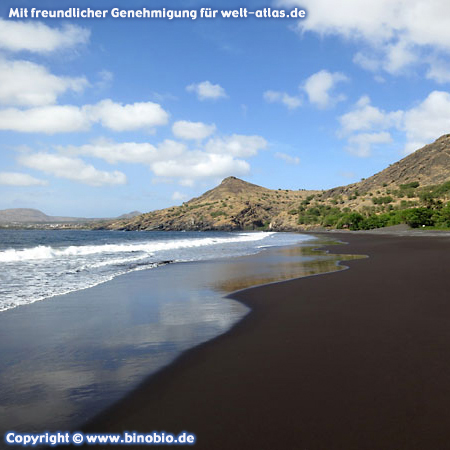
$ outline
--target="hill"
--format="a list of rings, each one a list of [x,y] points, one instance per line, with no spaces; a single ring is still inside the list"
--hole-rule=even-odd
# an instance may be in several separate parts
[[[123,214],[117,217],[117,219],[130,219],[137,216],[142,215],[142,212],[136,211],[131,211],[133,212]]]
[[[363,229],[405,223],[415,226],[428,225],[450,226],[450,205],[447,219],[445,203],[450,199],[450,135],[444,135],[431,144],[420,149],[371,177],[358,182],[324,191],[290,190],[272,190],[232,177],[225,178],[219,186],[181,205],[140,215],[130,219],[116,220],[102,224],[101,228],[128,230],[259,230],[294,231],[321,227]]]
[[[21,224],[55,223],[64,222],[75,222],[86,221],[90,219],[77,218],[71,217],[63,217],[49,216],[44,213],[40,210],[28,208],[15,208],[11,209],[0,210],[0,223]]]
[[[51,225],[51,228],[81,228],[79,227],[89,228],[89,224],[101,221],[110,221],[114,219],[87,218],[73,217],[51,216],[48,215],[39,210],[30,208],[14,208],[8,209],[0,210],[0,225],[5,226],[9,225],[18,226],[26,225],[31,227],[35,226],[41,228],[46,226],[44,225]],[[142,214],[138,211],[134,211],[129,213],[121,215],[116,219],[130,219]]]
[[[208,191],[199,197],[194,198],[180,206],[156,211],[141,215],[129,220],[118,220],[101,226],[108,229],[137,230],[230,230],[253,229],[278,229],[280,224],[285,228],[296,229],[295,219],[287,212],[313,193],[318,193],[318,191],[306,191],[272,190],[249,183],[235,177],[228,177],[217,187]]]

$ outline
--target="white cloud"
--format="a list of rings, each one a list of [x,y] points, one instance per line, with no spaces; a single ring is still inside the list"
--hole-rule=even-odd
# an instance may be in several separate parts
[[[185,186],[192,184],[193,180],[200,178],[222,178],[232,174],[237,175],[246,175],[250,170],[250,165],[246,161],[238,159],[234,159],[232,155],[226,154],[213,154],[200,151],[190,151],[180,158],[157,162],[152,165],[152,169],[155,175],[159,177],[180,178]]]
[[[172,140],[165,140],[157,144],[128,142],[118,143],[105,139],[101,139],[89,144],[78,146],[57,146],[58,156],[72,158],[76,156],[87,156],[101,159],[111,164],[125,163],[146,165],[159,180],[171,181],[177,179],[180,184],[186,186],[192,186],[197,179],[212,178],[222,178],[229,175],[243,175],[248,173],[250,169],[249,163],[243,159],[256,155],[261,150],[267,147],[267,141],[259,136],[232,135],[223,137],[210,139],[203,145],[198,144],[195,150],[189,148],[185,143]]]
[[[374,50],[362,52],[357,52],[353,58],[353,62],[359,65],[366,70],[376,72],[383,70],[391,74],[395,75],[403,73],[410,66],[418,62],[419,56],[412,47],[407,45],[403,40],[392,44],[386,44],[381,50]]]
[[[392,142],[392,138],[389,132],[385,132],[371,133],[362,133],[349,137],[348,141],[349,145],[346,150],[348,151],[356,156],[361,157],[367,157],[371,155],[373,145],[380,144],[386,144]]]
[[[59,77],[52,74],[43,66],[27,61],[11,61],[0,59],[0,103],[9,105],[28,106],[38,106],[52,104],[56,102],[58,96],[69,90],[76,92],[80,92],[89,84],[85,77],[74,78],[70,77]]]
[[[19,156],[18,160],[20,164],[43,172],[54,176],[78,182],[92,186],[115,185],[126,184],[126,175],[119,171],[108,172],[98,170],[93,166],[77,158],[73,158],[61,155],[46,153],[34,153],[36,154],[23,155]]]
[[[53,134],[80,131],[87,131],[93,123],[100,122],[104,127],[117,131],[137,130],[142,128],[150,130],[154,127],[166,124],[168,120],[168,114],[160,105],[151,102],[123,105],[108,99],[93,105],[86,105],[81,107],[69,105],[61,105],[44,106],[27,109],[11,108],[0,110],[0,130]]]
[[[99,79],[96,84],[97,88],[100,89],[105,89],[110,88],[113,82],[114,78],[114,74],[111,72],[107,70],[101,70],[98,74],[98,79]]]
[[[296,165],[298,165],[300,162],[300,158],[295,156],[295,157],[292,156],[288,154],[280,152],[276,152],[274,155],[275,157],[284,161],[289,164]]]
[[[373,72],[375,72],[381,69],[382,62],[380,59],[366,53],[361,52],[357,52],[354,56],[353,58],[353,62],[366,70]]]
[[[303,88],[307,94],[310,102],[319,108],[324,109],[334,106],[338,102],[343,100],[346,98],[341,94],[331,94],[337,83],[349,80],[344,74],[338,72],[332,73],[325,70],[322,70],[310,76],[304,83]]]
[[[424,101],[415,107],[405,112],[402,129],[406,132],[407,142],[404,152],[409,153],[433,141],[437,138],[444,134],[449,133],[450,127],[450,93],[442,91],[432,91]]]
[[[70,48],[81,44],[85,44],[89,41],[90,33],[88,29],[73,25],[65,25],[60,28],[53,28],[48,26],[41,22],[24,22],[0,19],[0,49],[16,52],[21,51],[27,51],[39,53],[48,53],[56,50]]]
[[[345,134],[357,131],[363,131],[372,130],[378,128],[389,128],[393,126],[399,126],[403,115],[403,111],[389,112],[389,113],[371,105],[371,99],[367,96],[363,96],[358,101],[353,109],[339,118],[343,133]]]
[[[183,120],[175,122],[172,127],[172,131],[175,136],[182,139],[191,140],[202,140],[214,133],[216,130],[215,124],[208,125],[201,122],[192,122]]]
[[[0,130],[4,130],[31,133],[44,133],[48,134],[61,133],[80,131],[85,131],[89,129],[91,123],[84,110],[78,107],[69,105],[65,106],[52,105],[33,108],[23,110],[11,108],[0,110]]]
[[[179,202],[181,202],[187,199],[187,195],[178,191],[174,191],[172,195],[172,200]]]
[[[348,0],[339,3],[332,0],[278,0],[277,5],[291,8],[297,6],[307,10],[308,14],[306,18],[298,21],[297,28],[300,33],[313,32],[323,36],[339,36],[343,38],[368,44],[370,49],[365,55],[366,63],[370,60],[376,61],[375,65],[391,73],[398,73],[404,68],[412,64],[423,63],[433,66],[433,61],[423,57],[430,54],[430,49],[445,54],[450,53],[450,28],[448,24],[448,18],[450,14],[450,3],[443,0],[366,0],[362,6],[361,0]],[[361,56],[355,61],[362,62]]]
[[[301,106],[302,102],[300,98],[296,96],[291,96],[287,93],[278,91],[268,90],[263,93],[263,96],[266,102],[271,103],[280,103],[287,107],[288,109],[292,110],[297,108]]]
[[[268,142],[260,136],[248,136],[235,134],[231,136],[218,138],[213,138],[208,141],[205,146],[205,150],[210,153],[219,154],[229,154],[236,157],[248,157],[256,155],[258,151],[267,148]]]
[[[186,87],[187,92],[194,92],[201,101],[206,100],[216,100],[220,98],[226,98],[227,95],[223,87],[218,84],[213,84],[209,81],[205,81],[198,83],[194,83]]]
[[[104,160],[111,164],[124,163],[129,163],[150,165],[157,161],[176,157],[183,154],[186,150],[186,146],[184,144],[169,140],[164,141],[157,146],[147,143],[137,143],[133,142],[117,143],[109,140],[99,139],[93,143],[80,146],[60,146],[56,149],[61,153],[73,156],[80,155],[99,158]]]
[[[365,96],[358,101],[353,110],[340,117],[341,128],[340,135],[347,138],[349,145],[347,150],[358,156],[370,156],[372,144],[385,144],[393,141],[389,130],[394,130],[405,134],[406,140],[404,151],[410,153],[433,141],[450,130],[450,93],[443,91],[433,91],[419,104],[407,110],[402,110],[387,112],[371,105],[369,97]]]
[[[447,63],[439,59],[434,59],[433,63],[428,70],[426,74],[426,78],[434,81],[440,84],[449,83],[450,81],[450,65]]]
[[[159,104],[151,102],[142,102],[124,105],[116,103],[109,99],[100,102],[95,105],[87,106],[85,108],[94,122],[99,122],[105,127],[115,131],[124,131],[140,129],[151,129],[152,127],[164,125],[168,122],[168,114]]]
[[[0,185],[19,186],[41,186],[46,185],[49,183],[44,180],[38,179],[28,174],[23,173],[11,172],[0,172]]]

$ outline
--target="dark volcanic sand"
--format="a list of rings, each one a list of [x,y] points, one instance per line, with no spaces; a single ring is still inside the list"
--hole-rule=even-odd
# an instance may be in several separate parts
[[[450,237],[410,237],[340,234],[338,238],[350,243],[346,246],[332,246],[332,252],[370,255],[368,259],[347,261],[348,270],[249,289],[232,295],[254,310],[227,334],[187,352],[173,364],[152,377],[138,389],[86,427],[86,431],[193,432],[197,437],[196,449],[248,449],[437,450],[450,448]]]

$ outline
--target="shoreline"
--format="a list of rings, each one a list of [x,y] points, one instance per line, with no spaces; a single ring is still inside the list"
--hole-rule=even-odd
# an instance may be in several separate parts
[[[251,288],[234,293],[231,297],[251,308],[252,312],[226,333],[183,354],[173,363],[145,381],[133,392],[89,423],[84,429],[89,432],[162,431],[173,433],[188,431],[197,435],[196,448],[224,448],[393,449],[444,448],[450,437],[446,421],[450,396],[447,384],[450,368],[447,346],[450,341],[450,307],[444,300],[450,288],[444,269],[450,262],[450,241],[447,236],[400,237],[396,236],[315,232],[311,234],[348,241],[348,245],[339,244],[324,248],[330,253],[367,254],[369,258],[359,261],[345,261],[351,269]]]
[[[248,309],[241,303],[223,297],[237,288],[300,276],[334,264],[334,258],[312,255],[310,242],[305,241],[299,246],[276,245],[259,249],[257,254],[165,265],[150,270],[132,271],[90,288],[73,292],[5,311],[0,317],[2,342],[0,346],[2,382],[0,388],[3,404],[1,414],[4,430],[12,429],[37,432],[44,430],[77,428],[124,396],[151,374],[166,366],[190,348],[221,334],[247,314]]]

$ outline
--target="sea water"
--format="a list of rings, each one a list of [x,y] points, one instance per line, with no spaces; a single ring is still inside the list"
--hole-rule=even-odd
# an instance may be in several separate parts
[[[239,256],[258,252],[262,247],[278,245],[290,245],[307,240],[308,236],[297,234],[257,232],[128,232],[106,231],[54,230],[0,230],[0,312],[55,296],[91,287],[131,271],[156,268],[162,264],[205,260],[221,257]]]

